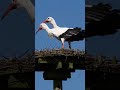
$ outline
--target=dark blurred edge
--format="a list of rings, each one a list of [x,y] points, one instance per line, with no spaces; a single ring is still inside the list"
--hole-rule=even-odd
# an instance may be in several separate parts
[[[112,14],[105,17],[110,19],[107,21],[102,20],[97,22],[93,20],[87,19],[87,16],[90,16],[97,17],[97,13],[93,13],[94,12],[99,12],[99,11],[101,7],[102,6],[96,7],[96,11],[95,9],[90,9],[91,10],[86,9],[86,22],[88,21],[91,24],[86,23],[86,29],[85,28],[87,38],[86,39],[86,52],[88,56],[86,59],[87,62],[86,67],[85,79],[87,80],[85,80],[86,86],[85,84],[86,90],[116,90],[120,89],[120,84],[119,86],[120,80],[120,65],[118,62],[120,61],[119,52],[120,48],[116,48],[116,44],[120,45],[119,41],[119,37],[116,35],[120,35],[120,33],[117,32],[116,28],[119,28],[120,30],[120,23],[117,22],[120,22],[120,13],[117,18],[115,17],[114,13],[119,12],[120,12],[120,7],[118,4],[120,1],[118,0],[112,1],[114,0],[86,0],[86,6],[87,4],[94,5],[98,5],[96,4],[103,5],[104,4],[108,5],[112,5],[112,9],[116,9],[117,6],[117,10],[114,10]],[[109,57],[114,59],[106,59],[106,61],[99,61],[101,57],[103,58],[105,57]],[[94,58],[98,58],[99,56],[99,58],[98,62],[94,61],[97,60]],[[113,38],[109,39],[110,35],[112,36],[113,34]],[[115,40],[116,38],[116,42],[112,42],[114,38]],[[104,52],[102,53],[103,52],[99,49],[103,49]],[[105,42],[104,43],[104,38],[107,41]],[[110,43],[107,47],[106,45],[109,43]],[[103,12],[105,9],[106,8],[103,8]],[[91,65],[90,67],[87,65]],[[97,18],[100,19],[100,17]],[[93,10],[93,12],[91,11]],[[102,11],[101,13],[103,13]],[[113,49],[113,53],[112,51]],[[117,51],[118,53],[116,53]],[[116,58],[117,56],[117,60]],[[110,42],[111,40],[111,43]],[[105,47],[107,48],[104,48]],[[107,49],[108,48],[110,49]],[[96,49],[98,50],[95,50]],[[116,52],[115,51],[116,49]],[[108,71],[105,71],[106,70]]]
[[[18,17],[16,15],[15,17],[10,19],[12,20],[13,19],[13,20],[12,22],[11,20],[11,25],[13,23],[17,23],[15,24],[16,26],[14,27],[18,27],[19,30],[19,27],[23,29],[21,33],[19,34],[23,34],[23,36],[18,37],[14,37],[14,40],[10,42],[12,43],[18,47],[18,48],[15,49],[18,49],[19,51],[19,47],[22,47],[23,47],[23,52],[21,48],[21,52],[23,53],[16,52],[15,54],[17,55],[13,56],[8,56],[12,54],[5,53],[3,54],[2,55],[2,51],[0,51],[0,61],[1,59],[0,65],[4,65],[3,66],[9,62],[10,60],[10,64],[7,65],[8,69],[4,69],[5,68],[1,66],[0,69],[0,90],[34,90],[35,88],[35,73],[34,71],[35,65],[34,60],[35,42],[34,30],[35,26],[33,22],[32,27],[31,24],[27,24],[30,25],[31,29],[30,30],[26,30],[25,28],[30,26],[25,26],[21,27],[21,25],[17,22],[20,22],[16,20],[23,20],[24,23],[24,19],[28,18],[26,16],[22,16],[22,15],[21,13],[21,18],[15,20],[15,19],[16,18]],[[9,66],[13,63],[19,63],[17,64],[18,68],[18,69],[20,73],[5,74],[1,74],[7,71],[6,70],[9,72]],[[17,46],[17,44],[16,43],[15,41],[18,40],[16,39],[20,40],[20,41],[22,45]],[[15,34],[14,31],[9,28],[8,30],[11,30],[11,33],[6,32],[6,34],[4,36],[7,34],[12,34],[13,31],[13,35]],[[23,67],[27,67],[28,64],[28,69],[31,68],[33,69],[28,70],[26,69],[24,73],[23,69],[22,71]],[[14,52],[15,48],[13,47],[10,47],[8,43],[8,48],[12,48],[10,50],[14,49],[13,50]],[[26,39],[27,36],[27,40],[24,42],[24,40],[20,39],[21,37]],[[34,3],[32,4],[35,4],[35,0],[30,0]],[[1,17],[1,16],[3,12],[0,12],[0,19]],[[12,68],[17,68],[14,64]],[[6,17],[5,20],[9,19],[10,17]],[[4,26],[7,21],[5,22],[2,20],[4,24],[3,24]],[[1,4],[2,9],[6,9],[5,8],[4,6],[3,8]],[[18,34],[19,32],[18,30],[18,33],[16,29],[16,34]],[[34,63],[33,65],[32,65],[28,63],[32,63],[30,62]],[[3,29],[1,28],[0,28],[1,32],[0,30],[1,33]],[[6,41],[4,40],[6,39],[2,38],[3,40],[1,41]],[[13,69],[13,72],[17,72],[15,70]],[[6,1],[6,4],[5,2],[3,3],[8,5]],[[28,45],[28,47],[31,47],[29,48],[25,47]],[[29,43],[29,45],[27,42],[28,39]],[[12,58],[11,62],[10,59],[10,58]],[[2,23],[0,20],[0,24]],[[15,14],[17,11],[16,9]],[[8,14],[10,15],[13,13]],[[26,19],[25,24],[27,21]],[[23,46],[23,42],[24,44],[24,46]],[[24,65],[22,64],[23,62],[24,64]],[[5,47],[0,47],[3,48]],[[32,59],[31,57],[32,54]],[[25,35],[26,33],[26,37]],[[30,57],[30,61],[29,59]],[[3,63],[2,61],[3,59]],[[6,59],[6,63],[5,61]],[[3,69],[1,69],[2,67]],[[7,10],[7,7],[6,8]],[[12,26],[11,27],[12,29]],[[9,43],[9,40],[8,41]],[[9,50],[8,51],[9,53]],[[24,63],[25,62],[27,63]],[[30,65],[32,66],[29,66]],[[4,72],[1,72],[2,71]]]

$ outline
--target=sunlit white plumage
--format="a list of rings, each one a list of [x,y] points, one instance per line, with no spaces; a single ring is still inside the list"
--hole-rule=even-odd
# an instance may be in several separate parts
[[[56,24],[56,22],[53,17],[48,17],[45,21],[43,21],[43,23],[49,23],[52,24],[53,27],[53,29],[58,30],[60,34],[64,37],[69,38],[75,35],[77,35],[81,31],[75,28],[60,27]],[[69,39],[68,44],[69,44],[69,48],[71,48],[71,41]],[[64,36],[62,34],[65,33]],[[60,33],[60,31],[63,33]],[[62,32],[62,31],[65,31],[65,32]],[[68,31],[67,33],[66,31]],[[65,32],[66,32],[66,33]],[[63,40],[64,41],[64,40]]]
[[[56,38],[62,42],[62,48],[64,48],[64,42],[67,41],[67,39],[71,38],[72,36],[77,34],[78,32],[79,34],[79,29],[75,30],[74,33],[72,30],[74,29],[66,28],[62,28],[58,27],[50,29],[45,23],[41,23],[43,24],[40,24],[40,26],[37,32],[36,33],[41,30],[44,29],[47,31],[49,36],[52,37],[54,36]],[[70,32],[71,30],[72,32]],[[70,41],[68,41],[68,42],[69,42]]]
[[[58,28],[57,30],[53,28],[51,30],[45,23],[41,23],[43,24],[40,24],[40,26],[37,32],[36,33],[41,30],[44,29],[45,29],[50,37],[54,37],[61,41],[62,43],[62,48],[64,48],[64,42],[66,38],[62,37],[60,37],[62,34],[66,32],[68,28],[62,28],[64,29]]]

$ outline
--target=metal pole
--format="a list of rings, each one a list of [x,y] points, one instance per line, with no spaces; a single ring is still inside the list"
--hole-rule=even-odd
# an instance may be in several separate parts
[[[53,90],[58,90],[62,90],[62,80],[53,80]],[[59,88],[60,89],[58,89],[58,88]]]

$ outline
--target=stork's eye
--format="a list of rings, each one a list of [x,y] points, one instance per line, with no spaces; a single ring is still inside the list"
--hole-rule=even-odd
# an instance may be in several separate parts
[[[49,17],[48,19],[50,19]]]

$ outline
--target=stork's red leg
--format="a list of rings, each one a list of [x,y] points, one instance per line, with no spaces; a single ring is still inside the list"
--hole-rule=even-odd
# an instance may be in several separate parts
[[[64,47],[64,43],[65,39],[63,38],[61,38],[62,46],[63,49]]]
[[[62,42],[62,48],[64,48],[64,44]]]

